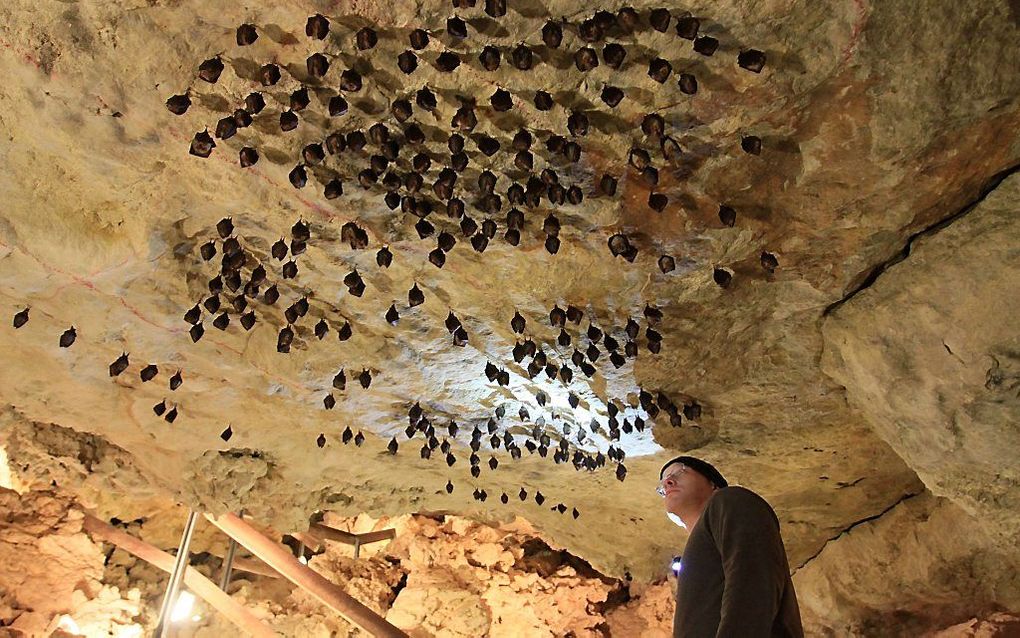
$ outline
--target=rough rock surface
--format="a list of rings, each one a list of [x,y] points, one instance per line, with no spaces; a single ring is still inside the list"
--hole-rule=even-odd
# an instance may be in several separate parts
[[[585,561],[545,544],[526,520],[493,527],[457,517],[409,516],[378,520],[363,515],[351,520],[327,514],[324,523],[356,534],[392,527],[395,540],[362,546],[360,559],[353,558],[351,546],[326,540],[309,562],[310,567],[414,636],[603,636],[667,637],[671,635],[673,582],[626,582],[599,575]],[[969,525],[970,515],[947,500],[926,494],[907,498],[879,518],[858,525],[828,543],[824,551],[796,574],[805,622],[810,636],[916,636],[960,618],[966,621],[929,634],[940,638],[971,637],[1004,638],[1015,635],[1017,617],[994,610],[1017,607],[1017,560],[980,532],[969,531],[965,540],[947,531]],[[85,636],[139,636],[152,629],[167,575],[122,551],[93,544],[81,531],[77,507],[58,492],[1,493],[7,514],[2,528],[4,625],[0,635],[45,636],[68,617]],[[363,635],[288,582],[235,570],[229,593],[285,637]],[[183,513],[166,509],[147,518],[118,523],[130,533],[167,550],[175,544]],[[193,543],[193,566],[214,580],[220,572],[225,540],[201,525]],[[178,635],[202,638],[235,633],[229,622],[199,601],[193,611],[197,618],[177,625]],[[873,584],[862,593],[860,582]]]
[[[408,579],[386,617],[398,626],[419,631],[418,635],[495,636],[532,635],[555,636],[573,632],[579,636],[592,636],[605,618],[595,610],[604,604],[615,585],[601,581],[590,569],[584,574],[540,541],[452,517],[441,524],[417,517],[408,522],[410,526],[386,551],[397,556],[407,555]]]
[[[1003,546],[1017,522],[1015,446],[1016,304],[1016,278],[1015,185],[1008,181],[982,204],[996,206],[983,226],[969,212],[932,238],[961,229],[920,271],[899,277],[929,242],[826,317],[825,311],[862,285],[916,233],[958,213],[1020,160],[1020,61],[1016,3],[754,2],[696,2],[688,6],[722,44],[714,57],[697,56],[686,41],[647,29],[621,40],[633,48],[623,73],[602,67],[583,77],[565,52],[540,51],[536,71],[485,74],[473,60],[445,77],[431,63],[449,39],[441,30],[450,3],[301,2],[248,4],[115,1],[7,3],[0,10],[1,133],[0,306],[7,317],[30,306],[27,325],[0,324],[2,431],[12,471],[28,483],[66,476],[97,507],[107,494],[163,495],[213,512],[246,508],[262,523],[299,531],[315,509],[379,515],[441,509],[491,521],[525,517],[548,539],[614,577],[659,578],[684,538],[663,517],[651,488],[662,460],[692,447],[777,507],[793,567],[825,558],[827,540],[926,487],[960,507],[987,536]],[[595,110],[581,163],[561,169],[564,181],[582,186],[585,203],[560,209],[562,247],[555,256],[542,249],[544,208],[529,212],[519,249],[495,239],[484,253],[474,252],[451,220],[431,218],[459,238],[442,271],[425,260],[434,243],[417,239],[413,216],[392,213],[339,162],[296,191],[287,180],[302,147],[335,127],[345,131],[390,118],[389,100],[429,83],[442,105],[424,127],[448,131],[456,93],[486,102],[497,82],[517,96],[514,112],[480,117],[479,128],[507,142],[518,126],[567,136],[565,106],[540,114],[530,106],[535,84],[548,82],[570,106]],[[630,420],[639,415],[638,388],[702,406],[701,416],[674,428],[662,413],[646,431],[623,434],[628,481],[617,482],[611,465],[590,475],[528,454],[472,481],[467,474],[466,434],[505,406],[499,425],[519,438],[541,415],[553,439],[596,418],[606,432],[608,401],[617,399]],[[573,304],[618,337],[628,317],[641,319],[646,302],[663,310],[661,355],[642,352],[617,371],[601,358],[592,380],[577,372],[570,384],[529,377],[510,359],[515,309],[558,364],[569,357],[546,320],[552,304]],[[197,255],[225,215],[283,292],[276,311],[255,301],[259,322],[250,333],[232,323],[192,344],[181,315],[204,297],[215,268]],[[477,53],[477,40],[539,43],[536,29],[549,15],[579,22],[591,9],[587,3],[559,0],[549,6],[521,1],[500,21],[468,9],[471,37],[457,49]],[[191,138],[234,109],[257,84],[253,72],[270,58],[280,62],[284,79],[267,93],[267,111],[205,160],[186,154]],[[675,166],[655,158],[669,206],[660,214],[646,207],[649,187],[626,162],[631,144],[650,145],[637,131],[644,112],[659,111],[685,151]],[[439,429],[451,418],[462,425],[456,466],[421,459],[402,433],[413,402],[420,401]],[[304,76],[304,59],[322,49],[335,63],[297,130],[285,135],[274,122]],[[301,217],[312,233],[297,279],[282,280],[268,247]],[[343,67],[374,61],[363,91],[339,125],[322,114]],[[662,53],[699,77],[701,89],[693,98],[647,78],[647,61]],[[392,62],[412,27],[435,30],[419,70],[406,81]],[[311,303],[288,356],[275,352],[282,308],[306,294]],[[351,45],[353,31],[368,23],[381,28],[379,49],[361,61]],[[336,37],[322,43],[304,37],[304,20],[317,10],[332,16]],[[605,239],[626,231],[640,251],[633,264],[609,256]],[[611,116],[596,107],[600,90],[612,80],[629,95]],[[442,320],[453,309],[471,336],[465,350],[453,347]],[[200,61],[221,54],[226,67],[216,86],[194,78]],[[767,52],[761,75],[738,69],[735,55],[748,46]],[[338,238],[348,220],[366,228],[369,249],[352,250]],[[606,170],[620,177],[619,198],[593,198],[595,179]],[[348,371],[348,387],[330,412],[321,403],[338,368]],[[247,20],[259,26],[261,38],[248,49],[234,46],[234,28]],[[191,87],[194,104],[185,116],[169,115],[164,100]],[[344,174],[345,197],[326,201],[320,181],[332,172]],[[548,496],[545,506],[497,499],[523,486]],[[481,372],[489,360],[512,373],[507,388],[488,383]],[[349,295],[340,280],[355,267],[366,280],[365,297]],[[242,170],[235,159],[243,143],[259,147],[262,161]],[[748,133],[763,138],[762,156],[742,154],[738,139]],[[126,351],[132,359],[127,371],[111,380],[107,366]],[[425,305],[407,308],[406,292],[416,282],[426,293]],[[339,442],[346,425],[368,437],[361,448]],[[326,317],[332,331],[321,343],[310,331],[316,317]],[[172,425],[152,413],[162,400],[180,412]],[[376,267],[374,252],[384,244],[394,252],[390,269]],[[771,275],[758,264],[763,250],[776,254],[780,266]],[[664,275],[655,265],[659,254],[673,254],[678,268]],[[142,384],[137,373],[148,362],[160,365],[157,379]],[[582,512],[577,521],[548,509],[560,501]],[[738,211],[732,228],[719,222],[720,203]],[[734,273],[726,289],[712,282],[715,266]],[[338,344],[335,329],[347,319],[356,336]],[[65,350],[56,341],[72,324],[79,339]],[[382,318],[391,302],[402,314],[396,328]],[[583,448],[607,450],[609,441],[593,433]],[[374,374],[369,391],[354,381],[364,367]],[[849,617],[861,613],[854,594],[841,602]],[[166,379],[179,368],[185,384],[170,392]],[[485,160],[471,148],[470,182]],[[493,160],[504,193],[506,157]],[[384,448],[395,434],[402,445],[395,459]],[[428,142],[435,157],[449,159],[444,144]],[[568,390],[581,397],[580,410],[568,408]],[[469,498],[474,487],[488,490],[485,503]],[[551,395],[547,408],[535,404],[538,390]],[[531,414],[526,425],[514,416],[523,404]],[[568,28],[567,49],[580,44]]]
[[[1020,635],[1020,617],[1003,613],[996,613],[984,619],[973,619],[931,634],[931,638],[990,638]]]
[[[82,514],[66,496],[50,491],[34,491],[21,494],[0,486],[0,635],[18,637],[47,636],[56,630],[63,614],[73,612],[77,627],[89,635],[129,635],[118,633],[136,626],[131,621],[139,611],[139,599],[137,590],[126,590],[123,598],[117,587],[104,584],[104,556],[102,550],[81,530]]]
[[[831,313],[824,329],[827,346],[823,366],[828,374],[847,387],[848,400],[873,422],[873,427],[914,470],[932,493],[953,500],[1007,547],[1015,547],[1020,521],[1020,436],[1020,334],[1015,319],[1020,313],[1020,175],[1013,174],[970,211],[936,234],[919,237],[911,245],[909,258],[888,268],[874,284]]]
[[[821,554],[796,573],[794,582],[799,594],[806,629],[811,635],[916,636],[930,628],[944,626],[981,615],[1020,607],[1020,580],[1017,575],[1020,557],[1014,548],[1003,549],[983,530],[972,516],[948,500],[926,493],[906,498],[876,520],[864,522],[829,542]]]
[[[360,533],[393,527],[397,536],[391,541],[363,546],[360,559],[354,560],[351,546],[326,541],[322,552],[310,560],[308,564],[414,637],[451,636],[511,636],[548,637],[571,634],[578,636],[631,635],[655,636],[670,624],[672,612],[669,584],[654,585],[638,595],[623,582],[600,575],[580,559],[546,545],[523,520],[498,528],[451,516],[443,517],[409,516],[378,520],[365,516],[350,520],[328,515],[326,522],[339,529]],[[243,591],[251,604],[270,611],[269,623],[287,635],[348,635],[353,629],[298,590],[284,600],[264,598],[273,591],[263,587],[265,581],[257,580]],[[668,609],[669,618],[664,621],[663,610]]]

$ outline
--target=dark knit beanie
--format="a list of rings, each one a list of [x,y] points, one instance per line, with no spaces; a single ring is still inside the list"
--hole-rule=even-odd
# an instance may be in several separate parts
[[[675,463],[681,463],[703,475],[711,483],[718,488],[723,488],[728,486],[727,481],[717,469],[709,463],[698,458],[687,456],[678,456],[665,464],[660,471],[660,481],[662,478],[666,468]]]

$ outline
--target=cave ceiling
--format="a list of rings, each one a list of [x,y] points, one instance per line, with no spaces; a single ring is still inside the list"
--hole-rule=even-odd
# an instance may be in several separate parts
[[[183,1],[8,4],[0,9],[0,123],[5,171],[0,172],[0,302],[4,309],[0,382],[11,463],[30,458],[21,471],[57,478],[70,431],[88,439],[100,493],[105,485],[164,494],[205,511],[239,510],[283,529],[300,529],[316,509],[392,515],[415,511],[450,511],[495,521],[524,516],[552,540],[610,573],[658,574],[679,542],[653,490],[661,462],[691,449],[772,501],[783,522],[793,567],[801,565],[842,529],[924,489],[907,454],[876,432],[867,410],[848,401],[841,375],[822,372],[823,324],[916,235],[967,208],[1017,164],[1018,93],[1017,14],[1005,3],[983,5],[841,2],[634,3],[633,11],[569,1],[376,3],[359,1],[218,3]]]

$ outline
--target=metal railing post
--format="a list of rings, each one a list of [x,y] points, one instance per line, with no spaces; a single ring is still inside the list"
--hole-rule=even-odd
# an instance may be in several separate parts
[[[228,552],[224,560],[223,571],[219,585],[222,590],[226,591],[228,585],[230,581],[232,573],[232,568],[238,545],[237,541],[231,538],[229,543]]]
[[[197,520],[198,514],[193,510],[189,510],[189,515],[182,536],[173,567],[170,573],[170,579],[162,603],[154,635],[164,638],[168,635],[169,627],[169,617],[179,592],[189,560],[189,548]]]

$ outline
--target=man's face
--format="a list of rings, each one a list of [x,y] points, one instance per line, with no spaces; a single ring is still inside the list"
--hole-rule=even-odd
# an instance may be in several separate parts
[[[667,467],[659,484],[660,490],[664,492],[665,506],[666,511],[677,514],[708,499],[715,488],[710,481],[701,474],[680,463],[676,463]]]

